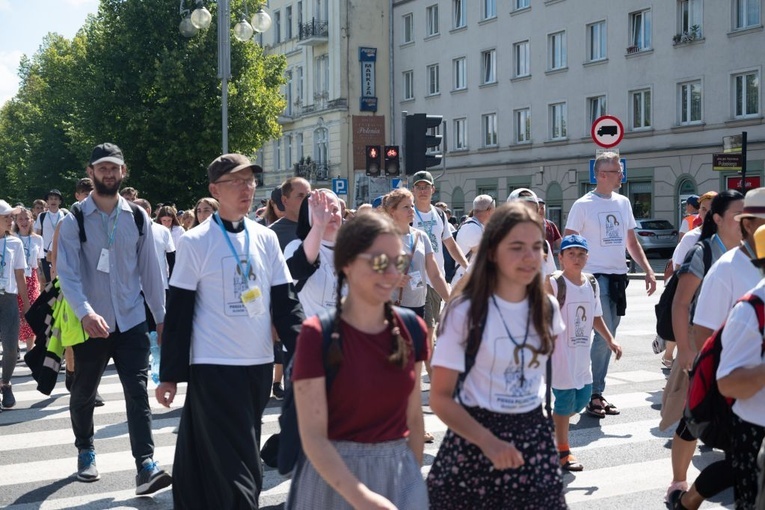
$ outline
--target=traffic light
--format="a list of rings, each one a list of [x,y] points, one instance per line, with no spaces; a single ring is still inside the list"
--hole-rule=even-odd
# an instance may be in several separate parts
[[[384,160],[385,176],[400,176],[399,146],[384,146]]]
[[[428,134],[429,130],[437,127],[442,123],[443,117],[440,115],[412,114],[414,115],[407,115],[405,122],[405,151],[406,175],[412,175],[417,172],[440,164],[442,157],[440,154],[428,154],[429,149],[439,146],[442,140],[442,136]]]
[[[366,175],[369,176],[376,177],[380,176],[382,165],[382,155],[380,146],[368,145],[366,148]]]

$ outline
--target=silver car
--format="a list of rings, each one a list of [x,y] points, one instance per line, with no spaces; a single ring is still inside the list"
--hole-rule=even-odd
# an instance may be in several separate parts
[[[678,232],[669,221],[661,219],[636,219],[637,227],[635,230],[637,238],[646,254],[650,252],[657,252],[670,258],[678,242]]]

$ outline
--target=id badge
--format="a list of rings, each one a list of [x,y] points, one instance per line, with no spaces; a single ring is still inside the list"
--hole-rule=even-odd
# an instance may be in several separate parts
[[[109,260],[109,250],[106,248],[102,248],[97,267],[97,270],[108,274],[110,269]]]
[[[241,300],[245,307],[250,317],[255,317],[253,316],[264,314],[265,310],[263,302],[262,294],[258,286],[254,285],[241,293]]]
[[[410,278],[409,283],[410,289],[415,290],[423,286],[423,282],[422,277],[420,271],[413,271],[408,274]]]

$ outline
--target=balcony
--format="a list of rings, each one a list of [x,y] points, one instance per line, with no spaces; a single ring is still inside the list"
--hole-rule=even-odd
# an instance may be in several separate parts
[[[325,162],[319,162],[313,161],[310,157],[301,158],[300,162],[294,164],[294,176],[306,179],[311,183],[320,182],[325,182],[330,180],[329,173],[329,169],[330,165],[329,161]]]
[[[328,21],[320,21],[313,17],[310,22],[299,24],[299,45],[308,46],[314,46],[328,43]]]

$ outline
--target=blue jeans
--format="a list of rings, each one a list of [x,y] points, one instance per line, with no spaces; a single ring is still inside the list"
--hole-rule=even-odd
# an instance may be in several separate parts
[[[612,352],[604,339],[596,330],[591,348],[591,358],[593,377],[592,394],[602,395],[605,387],[605,381]],[[609,281],[607,277],[600,275],[597,279],[600,290],[600,297],[603,314],[603,319],[611,334],[615,337],[617,328],[620,322],[621,317],[616,314],[616,304],[611,300],[609,292]]]

